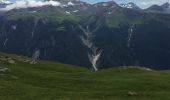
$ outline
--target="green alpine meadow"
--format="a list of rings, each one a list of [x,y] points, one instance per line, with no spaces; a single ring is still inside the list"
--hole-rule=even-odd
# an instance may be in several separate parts
[[[56,62],[40,60],[36,61],[32,61],[31,59],[25,57],[13,55],[1,54],[0,59],[1,62],[0,67],[0,99],[3,100],[169,100],[170,96],[170,87],[169,83],[170,71],[160,71],[134,66],[129,66],[119,67],[107,69],[102,69],[96,72],[79,66],[69,65]]]

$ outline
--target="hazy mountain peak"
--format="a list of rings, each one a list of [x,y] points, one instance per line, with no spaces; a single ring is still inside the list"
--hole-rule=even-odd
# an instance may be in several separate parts
[[[116,3],[113,1],[110,1],[106,2],[101,2],[94,4],[94,6],[99,7],[109,7],[118,6],[117,3]]]
[[[166,8],[170,8],[170,3],[168,2],[164,3],[161,7]]]
[[[158,5],[154,5],[150,7],[147,9],[145,10],[150,12],[161,13],[170,14],[170,3],[167,2],[165,3],[164,4],[160,6]]]
[[[135,3],[131,2],[130,2],[126,4],[120,4],[121,7],[130,9],[134,9],[139,10],[140,9]]]

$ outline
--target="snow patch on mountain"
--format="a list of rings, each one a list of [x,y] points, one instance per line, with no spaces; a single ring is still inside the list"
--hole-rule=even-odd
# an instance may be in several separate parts
[[[74,2],[73,4],[70,0],[70,2],[68,2],[69,7],[70,6],[74,6]]]
[[[3,44],[3,46],[7,46],[6,45],[8,41],[8,38],[6,38]]]
[[[131,4],[121,4],[121,7],[132,9],[133,8]]]
[[[65,11],[66,14],[72,14],[68,11]]]
[[[16,30],[17,26],[18,25],[13,25],[10,27],[14,30]]]
[[[74,13],[79,11],[80,10],[75,10],[73,11]]]
[[[140,9],[137,5],[131,2],[130,3],[124,4],[120,4],[121,7],[131,9],[136,9],[136,10]]]
[[[29,11],[29,13],[36,13],[38,11]]]
[[[84,34],[84,36],[80,36],[80,40],[81,39],[83,44],[88,47],[91,52],[88,52],[88,57],[90,62],[92,66],[92,68],[94,71],[98,71],[99,62],[101,54],[102,54],[102,50],[95,46],[95,45],[92,40],[93,40],[94,36],[94,34],[92,34],[98,30],[100,26],[98,26],[92,30],[89,29],[89,26],[86,26],[85,28],[81,26],[78,27],[82,30],[82,31]]]

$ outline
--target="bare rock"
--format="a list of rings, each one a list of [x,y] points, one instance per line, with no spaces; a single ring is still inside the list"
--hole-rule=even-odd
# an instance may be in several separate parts
[[[4,72],[9,72],[12,71],[8,68],[4,67],[0,67],[0,72],[6,73]]]

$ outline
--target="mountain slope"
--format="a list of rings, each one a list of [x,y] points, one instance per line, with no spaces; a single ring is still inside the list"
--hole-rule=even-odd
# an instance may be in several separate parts
[[[167,3],[164,3],[164,4],[160,6],[156,5],[154,5],[146,9],[147,12],[151,12],[158,13],[170,14],[170,5],[167,1]]]
[[[66,6],[47,6],[30,8],[22,9],[14,9],[7,12],[1,16],[0,23],[0,51],[12,53],[20,54],[31,57],[38,51],[38,57],[41,59],[55,60],[63,63],[84,66],[88,68],[92,68],[96,70],[99,68],[106,68],[116,66],[135,66],[135,65],[148,67],[156,69],[170,69],[169,55],[170,45],[169,40],[170,36],[168,32],[170,31],[169,24],[170,16],[165,14],[151,13],[130,9],[122,8],[115,3],[116,2],[104,2],[91,5],[86,3],[82,5]]]
[[[0,59],[1,63],[0,64],[0,99],[5,100],[31,100],[52,100],[57,99],[68,100],[72,99],[77,100],[95,100],[93,99],[102,100],[114,100],[112,99],[121,100],[169,100],[170,96],[170,91],[169,80],[167,80],[170,76],[170,71],[164,71],[146,70],[143,68],[114,68],[105,70],[101,70],[97,72],[91,71],[80,67],[47,61],[37,61],[33,64],[30,64],[31,59],[26,57],[8,54],[9,55],[0,53]],[[2,63],[2,58],[9,59],[13,59],[15,63]]]

